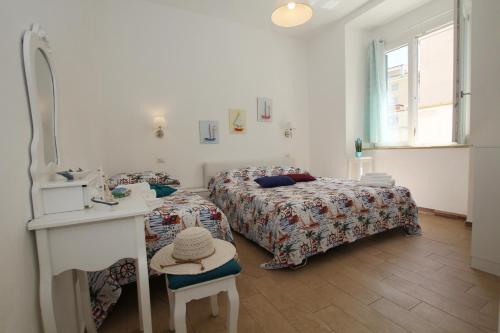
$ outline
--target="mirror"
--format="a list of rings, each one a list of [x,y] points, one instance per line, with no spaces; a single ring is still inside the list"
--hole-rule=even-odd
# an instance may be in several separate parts
[[[43,152],[45,166],[51,163],[57,164],[57,150],[55,128],[56,130],[55,115],[54,82],[49,62],[44,52],[38,48],[35,53],[35,69],[34,67],[37,92],[37,102],[40,115],[41,125],[42,131],[41,135],[43,144]]]
[[[23,59],[24,69],[32,127],[32,136],[30,150],[31,155],[30,174],[31,178],[32,210],[34,218],[41,217],[44,213],[41,187],[46,183],[54,180],[59,163],[58,144],[58,94],[53,59],[47,33],[38,25],[34,24],[32,28],[23,34]]]

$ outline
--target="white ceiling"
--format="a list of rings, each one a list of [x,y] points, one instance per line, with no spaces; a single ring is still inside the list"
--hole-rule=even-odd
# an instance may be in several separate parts
[[[374,7],[358,16],[352,23],[354,23],[365,29],[369,30],[388,23],[432,1],[433,0],[386,0],[374,6]],[[453,0],[449,0],[450,4]]]
[[[173,6],[178,8],[233,21],[260,28],[269,29],[292,36],[302,37],[310,34],[323,26],[333,22],[347,15],[370,0],[311,0],[305,1],[295,0],[298,2],[310,4],[314,10],[314,14],[311,20],[302,26],[291,28],[280,28],[273,25],[270,18],[273,10],[279,6],[289,2],[285,0],[150,0],[157,2]]]

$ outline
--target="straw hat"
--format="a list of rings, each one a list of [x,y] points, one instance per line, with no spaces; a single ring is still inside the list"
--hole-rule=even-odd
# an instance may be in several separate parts
[[[200,227],[190,227],[180,232],[176,237],[173,243],[166,246],[157,252],[153,257],[151,261],[151,267],[157,271],[170,274],[183,275],[193,275],[203,273],[218,268],[234,258],[236,251],[235,247],[230,243],[226,241],[212,238],[211,234],[207,229]]]

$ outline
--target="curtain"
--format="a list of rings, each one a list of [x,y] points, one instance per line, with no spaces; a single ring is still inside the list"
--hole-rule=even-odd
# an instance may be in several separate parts
[[[368,125],[367,127],[369,143],[375,144],[384,142],[384,133],[389,133],[386,129],[387,125],[387,114],[388,110],[387,105],[387,79],[385,49],[384,41],[373,40],[369,46],[369,86],[368,90],[369,94],[368,99]]]

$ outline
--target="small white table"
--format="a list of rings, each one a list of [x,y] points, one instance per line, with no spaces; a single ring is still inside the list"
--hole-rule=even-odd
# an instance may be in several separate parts
[[[131,196],[119,200],[120,204],[108,210],[102,210],[95,207],[77,211],[45,215],[28,223],[28,229],[36,232],[36,238],[39,264],[40,282],[40,303],[43,326],[45,333],[57,332],[54,310],[53,297],[53,277],[67,270],[77,270],[77,275],[80,288],[80,296],[84,322],[88,332],[96,332],[90,306],[90,297],[86,271],[97,271],[107,268],[120,259],[125,258],[132,258],[137,260],[137,287],[141,330],[148,333],[152,331],[147,260],[146,250],[144,214],[149,211],[141,192],[132,190]]]
[[[348,171],[348,178],[352,180],[360,180],[362,175],[368,173],[373,172],[373,157],[367,156],[361,157],[354,157],[349,160]]]

